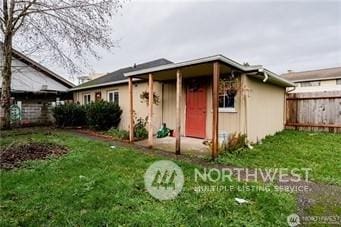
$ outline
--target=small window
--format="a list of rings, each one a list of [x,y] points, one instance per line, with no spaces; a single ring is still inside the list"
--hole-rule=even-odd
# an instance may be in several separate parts
[[[235,94],[231,94],[226,93],[219,95],[219,108],[235,108]]]
[[[309,87],[316,86],[320,86],[320,81],[310,81],[308,82],[301,82],[301,87]]]
[[[108,99],[106,99],[110,102],[113,102],[117,104],[119,104],[119,92],[117,91],[109,91],[108,94]]]
[[[341,85],[341,79],[336,79],[336,83],[337,85]]]
[[[90,94],[87,94],[83,96],[83,100],[85,100],[83,102],[85,105],[90,103],[91,102],[91,98]]]

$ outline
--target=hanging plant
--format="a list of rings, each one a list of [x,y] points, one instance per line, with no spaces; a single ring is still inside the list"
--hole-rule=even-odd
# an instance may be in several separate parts
[[[219,92],[220,94],[224,94],[226,93],[230,95],[236,95],[240,87],[238,79],[221,78],[219,84]]]
[[[147,103],[145,104],[149,105],[149,92],[147,91],[143,91],[140,95],[141,103]],[[153,104],[158,105],[160,101],[160,100],[159,96],[154,93],[156,92],[153,92]]]

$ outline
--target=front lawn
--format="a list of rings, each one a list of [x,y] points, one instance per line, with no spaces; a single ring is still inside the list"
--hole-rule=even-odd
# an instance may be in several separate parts
[[[278,133],[274,136],[269,136],[260,144],[255,146],[252,150],[246,149],[237,154],[226,154],[221,156],[219,160],[220,162],[237,166],[255,168],[311,168],[312,181],[318,181],[333,184],[341,185],[341,134],[325,133],[320,133],[302,132],[290,130],[285,130],[285,131]]]
[[[193,189],[201,183],[194,180],[194,165],[177,162],[184,172],[185,178],[185,187],[176,199],[162,202],[155,199],[145,190],[143,176],[149,165],[160,158],[125,148],[111,148],[108,143],[94,141],[71,134],[54,132],[45,134],[41,132],[29,135],[18,135],[1,138],[1,147],[3,148],[14,142],[25,142],[29,141],[57,143],[69,148],[70,152],[60,157],[42,161],[29,161],[25,166],[15,170],[1,170],[1,211],[0,226],[12,225],[31,226],[49,225],[58,226],[70,225],[77,226],[135,225],[140,226],[222,226],[287,226],[286,216],[296,211],[294,196],[287,194],[275,192],[267,192],[237,191],[197,193]],[[251,201],[251,203],[239,205],[234,201],[235,197],[243,198]],[[226,182],[225,185],[239,186],[243,183],[231,182]]]

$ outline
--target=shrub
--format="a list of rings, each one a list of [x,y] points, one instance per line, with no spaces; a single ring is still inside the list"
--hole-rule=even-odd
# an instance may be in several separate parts
[[[134,127],[134,136],[138,139],[144,139],[148,137],[148,132],[146,128],[147,120],[148,122],[148,117],[144,118],[146,119],[140,118],[138,118],[136,123]]]
[[[116,139],[124,140],[128,140],[129,138],[129,132],[126,130],[122,130],[115,128],[110,128],[112,129],[108,130],[106,134],[107,134],[111,136]]]
[[[97,130],[107,130],[113,127],[113,128],[117,128],[118,125],[121,119],[122,110],[121,109],[116,103],[108,102],[101,100],[102,101],[93,102],[87,105],[86,106],[86,115],[87,123],[89,127]]]
[[[237,152],[246,146],[247,141],[246,140],[246,135],[244,134],[238,133],[234,133],[230,135],[229,134],[228,140],[223,142],[222,146],[222,150],[230,153]]]
[[[64,105],[59,105],[54,108],[53,111],[53,115],[55,119],[55,123],[58,127],[62,127],[71,126],[71,127],[82,126],[86,124],[86,117],[85,110],[84,106],[79,105],[79,104],[72,103],[68,103]]]

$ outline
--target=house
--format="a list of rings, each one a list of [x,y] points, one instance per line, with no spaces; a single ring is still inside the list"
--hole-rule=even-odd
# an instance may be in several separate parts
[[[20,125],[43,125],[51,123],[53,119],[50,111],[53,105],[60,102],[62,103],[66,100],[72,100],[72,94],[67,91],[74,86],[72,83],[60,76],[28,57],[18,51],[13,50],[12,72],[11,95],[11,100],[12,104],[11,109],[11,119],[13,124]],[[3,112],[0,108],[0,117],[3,118]],[[0,51],[0,59],[2,63],[2,55]],[[0,79],[0,87],[2,84],[2,76]]]
[[[77,77],[78,79],[78,84],[81,84],[97,78],[102,76],[106,74],[107,73],[91,73],[89,74]]]
[[[259,65],[253,66],[243,65],[222,55],[208,57],[177,63],[173,63],[165,59],[161,59],[121,69],[71,89],[74,93],[74,101],[84,104],[101,99],[118,103],[123,110],[122,119],[119,127],[127,130],[133,125],[135,113],[138,117],[149,117],[149,138],[150,146],[154,145],[152,135],[159,129],[162,123],[166,123],[167,127],[175,130],[177,144],[176,149],[180,149],[180,136],[200,138],[213,140],[213,153],[217,148],[217,142],[219,138],[235,132],[246,134],[249,142],[255,142],[284,128],[284,121],[286,88],[296,86],[292,83]],[[140,97],[143,92],[154,93],[159,99],[158,105],[147,105]],[[153,102],[153,96],[148,96],[149,102]],[[134,140],[131,132],[130,139]]]
[[[328,68],[315,70],[296,72],[291,71],[291,70],[286,73],[281,75],[281,77],[292,82],[296,84],[296,89],[291,91],[290,93],[314,92],[340,91],[341,91],[341,67],[337,67],[333,68]]]

